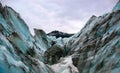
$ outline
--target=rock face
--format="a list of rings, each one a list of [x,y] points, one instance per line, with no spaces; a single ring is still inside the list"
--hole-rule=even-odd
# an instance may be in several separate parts
[[[98,17],[94,16],[92,16],[83,29],[79,32],[75,34],[70,37],[67,35],[57,31],[50,33],[47,35],[44,31],[39,29],[35,29],[35,36],[32,36],[29,31],[29,29],[25,22],[21,19],[19,14],[15,12],[12,8],[5,6],[4,8],[0,3],[0,73],[120,73],[120,0],[113,9],[111,13],[107,13],[103,15]]]
[[[64,50],[62,48],[56,45],[53,45],[53,46],[46,51],[45,50],[44,56],[46,57],[46,61],[48,61],[45,63],[53,64],[57,63],[61,56],[62,58],[64,54],[64,52],[63,54]]]

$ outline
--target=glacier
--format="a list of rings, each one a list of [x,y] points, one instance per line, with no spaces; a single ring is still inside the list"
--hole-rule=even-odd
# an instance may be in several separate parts
[[[21,18],[20,15],[11,8],[6,6],[4,7],[3,8],[1,4],[0,9],[0,65],[0,73],[54,73],[51,68],[50,68],[41,61],[43,61],[42,52],[43,54],[42,48],[46,49],[45,48],[47,47],[39,47],[43,45],[38,43],[40,42],[39,41],[44,44],[47,44],[44,42],[40,40],[42,39],[41,36],[38,40],[39,35],[38,35],[34,38],[31,34],[27,25]],[[39,50],[40,49],[42,50]]]
[[[119,0],[111,12],[103,14],[102,16],[98,16],[98,17],[94,15],[90,18],[82,30],[77,33],[73,34],[69,34],[57,31],[46,34],[42,29],[34,29],[35,35],[31,35],[31,34],[27,25],[25,22],[17,12],[10,7],[6,6],[2,6],[2,4],[0,4],[0,73],[120,73],[120,0]]]

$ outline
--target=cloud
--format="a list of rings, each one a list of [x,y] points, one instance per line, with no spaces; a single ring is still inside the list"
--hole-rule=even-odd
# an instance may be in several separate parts
[[[19,12],[21,16],[25,21],[28,25],[30,29],[30,30],[33,34],[33,28],[37,28],[45,30],[47,32],[53,31],[54,30],[58,30],[70,33],[78,32],[83,27],[86,22],[92,15],[96,15],[98,16],[104,13],[111,11],[114,6],[118,0],[86,0],[28,0],[1,0],[4,5],[7,4],[9,6],[10,6],[18,12]]]

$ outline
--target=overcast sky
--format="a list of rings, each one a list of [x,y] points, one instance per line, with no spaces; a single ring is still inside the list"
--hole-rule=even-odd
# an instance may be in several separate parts
[[[18,12],[28,25],[30,29],[30,30],[33,34],[33,28],[37,28],[42,29],[47,32],[50,32],[54,30],[59,30],[64,32],[73,33],[80,31],[80,30],[85,24],[88,19],[93,15],[94,15],[98,16],[111,11],[114,6],[117,2],[119,0],[0,0],[3,3],[1,4],[7,5],[11,7],[16,11]]]

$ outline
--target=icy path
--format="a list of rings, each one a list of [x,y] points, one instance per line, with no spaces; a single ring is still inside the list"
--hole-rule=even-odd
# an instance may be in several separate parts
[[[53,70],[54,71],[56,72],[54,73],[79,73],[77,69],[72,63],[72,57],[70,56],[68,56],[64,58],[61,58],[60,62],[56,64],[50,66]]]

